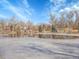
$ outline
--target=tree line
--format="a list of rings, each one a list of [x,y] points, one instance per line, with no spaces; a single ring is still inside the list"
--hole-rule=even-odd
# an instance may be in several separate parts
[[[76,30],[74,29],[78,30],[77,32],[79,32],[79,15],[79,10],[69,10],[71,11],[66,11],[60,12],[58,16],[55,14],[50,14],[50,21],[51,19],[50,23],[52,24],[52,30],[53,32],[56,31],[56,28],[65,28],[63,29],[68,28],[68,30],[66,31],[71,32],[71,29]]]
[[[75,30],[77,34],[79,31],[79,10],[70,10],[72,11],[65,12],[61,12],[57,14],[52,14],[50,13],[49,17],[50,15],[49,24],[46,23],[38,24],[35,25],[34,23],[30,21],[24,22],[25,21],[20,21],[17,19],[15,18],[17,17],[12,17],[12,18],[8,20],[4,19],[0,19],[0,34],[8,34],[10,36],[25,36],[23,35],[28,36],[34,36],[35,33],[43,32],[41,33],[47,32],[45,33],[52,32],[63,32],[72,33],[72,29],[74,32]]]

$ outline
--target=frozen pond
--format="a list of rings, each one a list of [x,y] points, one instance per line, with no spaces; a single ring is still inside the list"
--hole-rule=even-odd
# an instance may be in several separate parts
[[[78,38],[77,40],[53,40],[47,39],[49,40],[45,39],[47,40],[44,39],[34,38],[0,38],[0,59],[79,59],[79,45],[78,40],[79,42]]]

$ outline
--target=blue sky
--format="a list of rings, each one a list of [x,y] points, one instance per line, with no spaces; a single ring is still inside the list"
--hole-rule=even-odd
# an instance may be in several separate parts
[[[61,11],[62,13],[64,11],[69,12],[67,11],[75,9],[79,10],[79,0],[0,0],[0,18],[6,18],[4,19],[11,18],[13,16],[14,16],[20,20],[26,21],[30,20],[35,23],[47,23],[48,22],[50,17],[49,16],[50,11],[53,15],[54,14],[59,15]]]

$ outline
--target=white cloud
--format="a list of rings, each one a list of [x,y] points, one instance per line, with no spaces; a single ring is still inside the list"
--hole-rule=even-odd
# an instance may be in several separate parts
[[[62,9],[58,12],[63,12],[65,10]]]
[[[5,16],[1,14],[0,13],[0,18],[6,18],[6,16]]]
[[[63,3],[66,1],[64,0],[50,0],[50,2],[56,4],[54,5],[58,4]]]
[[[28,8],[30,7],[27,0],[23,0],[23,3],[27,9]]]
[[[53,0],[50,0],[50,2],[53,2]]]
[[[66,11],[66,12],[75,10],[79,10],[79,6],[76,4],[72,5],[74,6],[69,7],[65,7],[65,8],[60,10],[59,12],[61,12]]]
[[[29,5],[27,0],[23,0],[24,7],[24,11],[29,15],[31,16],[32,15],[32,11],[30,11],[31,9]]]
[[[79,10],[79,6],[75,5],[74,4],[72,8],[78,10]]]
[[[25,12],[29,14],[31,17],[32,13],[31,12],[26,9],[25,8]]]
[[[23,3],[24,3],[24,7],[22,6],[18,7],[14,6],[7,0],[3,0],[4,4],[1,4],[5,7],[3,8],[6,8],[16,15],[17,16],[22,19],[26,19],[27,16],[25,15],[25,11],[27,15],[32,15],[30,11],[29,12],[30,7],[29,9],[29,5],[27,1],[28,0],[24,0]]]
[[[63,10],[67,11],[71,11],[71,8],[67,7]]]
[[[8,8],[19,17],[23,19],[25,19],[25,17],[19,12],[18,11],[15,7],[11,6]]]
[[[53,4],[51,2],[51,7],[50,7],[52,12],[56,12],[61,8],[67,5],[65,4],[66,0],[51,0],[49,1],[54,3]],[[54,7],[53,5],[54,4]],[[62,11],[62,10],[61,9],[61,11]]]

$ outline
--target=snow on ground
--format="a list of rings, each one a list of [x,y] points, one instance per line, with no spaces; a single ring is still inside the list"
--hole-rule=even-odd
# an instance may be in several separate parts
[[[0,59],[79,59],[79,50],[78,52],[79,48],[79,40],[78,39],[74,39],[66,40],[65,38],[65,40],[47,39],[33,38],[29,37],[31,38],[27,37],[23,37],[25,38],[0,38]]]

